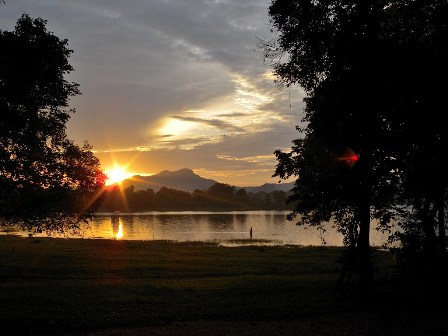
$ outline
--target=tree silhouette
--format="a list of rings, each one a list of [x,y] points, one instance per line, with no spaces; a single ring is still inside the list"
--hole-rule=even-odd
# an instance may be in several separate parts
[[[80,147],[67,138],[65,131],[66,124],[74,110],[69,108],[68,103],[70,97],[79,94],[78,84],[66,82],[65,75],[74,70],[67,60],[73,51],[67,48],[68,40],[62,40],[46,29],[46,21],[40,18],[33,19],[25,13],[17,22],[14,31],[0,31],[0,43],[2,51],[0,55],[0,212],[1,224],[19,224],[31,230],[53,232],[77,231],[80,227],[80,223],[92,215],[98,204],[99,192],[106,178],[100,169],[99,160],[94,156],[88,143]]]
[[[280,83],[288,85],[298,84],[306,90],[304,127],[298,127],[304,136],[294,141],[290,152],[276,151],[278,163],[275,175],[284,178],[298,176],[291,201],[297,202],[291,218],[300,213],[300,224],[318,226],[327,221],[334,219],[346,242],[359,257],[359,271],[363,288],[369,288],[373,280],[373,269],[369,243],[370,221],[375,217],[383,228],[389,228],[392,219],[404,218],[399,206],[422,210],[426,219],[435,215],[427,210],[438,208],[440,222],[445,204],[447,187],[446,177],[440,172],[448,168],[439,155],[447,150],[447,130],[441,124],[439,109],[446,85],[436,82],[437,71],[446,76],[447,68],[442,55],[447,55],[446,36],[447,5],[445,1],[380,1],[374,0],[328,1],[273,0],[269,9],[273,27],[279,34],[275,39],[264,44],[265,58],[271,61]],[[433,225],[423,225],[433,236]],[[427,160],[421,161],[424,153]]]
[[[398,109],[395,121],[398,136],[406,142],[402,144],[406,149],[397,156],[402,163],[403,189],[401,202],[412,205],[400,220],[403,230],[398,236],[407,251],[414,255],[417,250],[421,252],[416,261],[428,288],[434,288],[433,278],[428,272],[443,272],[444,265],[439,262],[446,259],[446,237],[445,232],[448,180],[447,176],[448,164],[442,153],[446,153],[448,146],[448,130],[445,125],[445,114],[441,107],[446,105],[445,98],[447,84],[437,79],[448,76],[448,66],[446,61],[448,32],[447,22],[448,18],[448,5],[446,1],[431,1],[421,4],[411,4],[406,12],[401,7],[397,12],[398,20],[404,27],[406,33],[401,36],[412,53],[408,53],[403,59],[408,69],[413,68],[412,74],[405,75],[400,89],[402,109]],[[409,256],[404,257],[409,260]]]
[[[230,184],[221,183],[217,182],[208,188],[207,193],[210,196],[215,198],[219,200],[233,201],[234,196],[235,192],[235,187],[228,185]]]
[[[245,189],[243,188],[239,188],[235,193],[235,201],[242,205],[247,205],[249,201],[248,195]]]

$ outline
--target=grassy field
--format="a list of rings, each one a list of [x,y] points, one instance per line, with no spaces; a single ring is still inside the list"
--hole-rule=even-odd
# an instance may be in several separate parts
[[[307,327],[296,335],[410,335],[444,335],[448,326],[443,317],[418,302],[407,299],[394,277],[394,261],[388,253],[375,250],[376,270],[376,295],[367,303],[361,303],[351,296],[343,296],[336,289],[343,249],[330,247],[264,246],[223,247],[213,243],[180,243],[164,241],[137,241],[28,238],[0,236],[0,335],[34,334],[81,334],[125,328],[180,326],[202,321],[250,322],[253,327],[260,323],[304,323]],[[242,332],[234,335],[250,335]]]

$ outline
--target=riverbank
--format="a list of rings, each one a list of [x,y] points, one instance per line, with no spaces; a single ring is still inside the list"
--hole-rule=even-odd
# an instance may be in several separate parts
[[[448,325],[439,315],[421,304],[421,298],[414,300],[405,293],[396,291],[404,288],[394,277],[394,263],[391,255],[378,249],[375,253],[377,273],[375,297],[368,303],[358,302],[352,295],[343,296],[336,289],[343,247],[258,246],[223,247],[213,243],[154,241],[136,241],[3,237],[0,240],[0,300],[4,303],[0,313],[1,335],[27,334],[32,335],[111,335],[296,335],[443,335]]]

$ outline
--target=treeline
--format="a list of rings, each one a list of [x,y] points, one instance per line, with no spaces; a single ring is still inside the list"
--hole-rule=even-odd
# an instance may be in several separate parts
[[[134,185],[122,190],[119,186],[114,186],[107,189],[103,195],[103,202],[98,211],[120,211],[124,212],[131,211],[155,211],[178,210],[207,211],[228,210],[291,210],[293,206],[286,203],[289,193],[278,190],[271,192],[248,192],[244,189],[238,189],[227,184],[217,183],[206,190],[195,190],[192,193],[171,188],[163,187],[156,193],[153,189],[141,190],[135,190]]]

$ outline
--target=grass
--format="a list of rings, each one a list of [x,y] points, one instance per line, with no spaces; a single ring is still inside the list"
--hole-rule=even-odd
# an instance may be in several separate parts
[[[377,272],[376,288],[377,294],[371,302],[363,304],[349,297],[342,297],[335,289],[341,265],[338,261],[344,248],[332,247],[266,246],[246,245],[235,247],[224,247],[214,243],[193,242],[94,240],[42,238],[23,238],[12,236],[0,236],[0,298],[3,306],[0,311],[1,335],[30,334],[55,334],[69,331],[75,333],[102,329],[152,326],[201,320],[252,321],[323,320],[329,335],[335,335],[341,326],[340,321],[349,317],[358,325],[360,321],[371,322],[373,330],[378,327],[374,322],[381,318],[388,320],[400,319],[405,328],[406,335],[417,335],[416,316],[432,322],[433,315],[407,305],[402,307],[393,293],[394,261],[387,252],[375,251]],[[327,335],[321,325],[315,335]],[[437,335],[439,325],[432,334],[425,331],[425,335]]]

